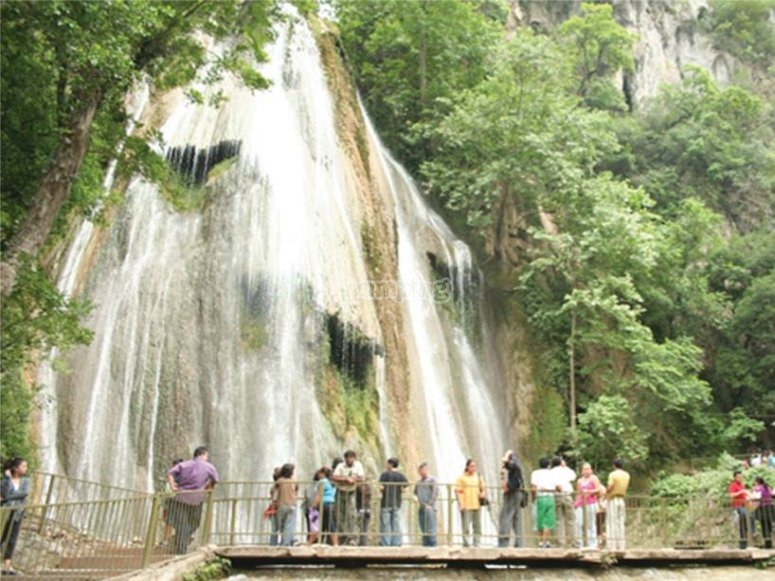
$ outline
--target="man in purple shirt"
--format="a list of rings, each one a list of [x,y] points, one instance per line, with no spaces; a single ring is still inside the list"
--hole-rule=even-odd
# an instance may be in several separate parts
[[[201,520],[202,505],[208,492],[219,480],[217,471],[213,465],[208,462],[209,453],[206,447],[201,446],[194,451],[194,458],[176,465],[167,472],[167,479],[170,487],[176,494],[170,505],[170,519],[175,529],[175,553],[184,554]]]

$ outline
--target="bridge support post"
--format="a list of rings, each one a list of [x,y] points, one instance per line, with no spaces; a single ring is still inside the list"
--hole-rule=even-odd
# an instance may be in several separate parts
[[[160,513],[161,495],[156,494],[152,498],[152,502],[149,520],[145,538],[142,561],[142,568],[149,566],[155,543],[155,539],[158,519]]]
[[[53,495],[54,486],[56,477],[54,474],[51,474],[45,499],[43,507],[41,511],[40,521],[38,527],[38,534],[42,535],[44,531],[46,524],[45,525],[48,511],[48,507],[50,506]]]
[[[205,545],[210,543],[210,537],[212,528],[213,508],[213,490],[209,489],[207,492],[205,512],[203,529],[202,530],[202,544]]]

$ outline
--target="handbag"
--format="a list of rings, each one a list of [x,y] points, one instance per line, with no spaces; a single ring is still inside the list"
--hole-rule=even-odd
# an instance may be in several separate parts
[[[486,496],[486,494],[482,486],[482,480],[480,475],[479,477],[480,494],[479,498],[480,506],[488,506],[490,503],[489,499]]]
[[[269,519],[274,516],[277,512],[277,507],[276,503],[273,501],[268,504],[263,513],[263,515],[265,519]]]

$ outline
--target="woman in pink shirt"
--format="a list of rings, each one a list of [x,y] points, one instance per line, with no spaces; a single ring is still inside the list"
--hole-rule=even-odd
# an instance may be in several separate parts
[[[577,482],[577,497],[574,504],[576,511],[577,537],[583,547],[597,549],[597,540],[596,519],[598,504],[598,496],[602,489],[599,479],[594,473],[589,463],[582,464],[581,476]]]
[[[754,493],[758,500],[758,505],[755,511],[761,526],[762,534],[764,541],[764,548],[772,549],[772,527],[775,516],[775,509],[772,504],[772,489],[765,481],[763,477],[755,477]]]

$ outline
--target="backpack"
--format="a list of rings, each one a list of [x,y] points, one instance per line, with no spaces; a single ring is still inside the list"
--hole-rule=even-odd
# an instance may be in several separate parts
[[[521,467],[519,462],[513,462],[513,468],[508,469],[507,477],[508,479],[508,487],[511,492],[519,490],[523,488],[524,484]]]

